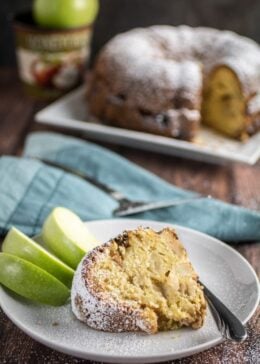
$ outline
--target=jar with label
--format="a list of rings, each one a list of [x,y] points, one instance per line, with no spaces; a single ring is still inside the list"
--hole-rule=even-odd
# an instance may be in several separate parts
[[[38,98],[51,100],[57,98],[77,86],[82,80],[84,70],[90,54],[90,44],[92,33],[92,24],[68,29],[51,29],[39,27],[35,24],[31,12],[19,14],[15,17],[13,22],[16,44],[16,51],[19,75],[27,93]]]

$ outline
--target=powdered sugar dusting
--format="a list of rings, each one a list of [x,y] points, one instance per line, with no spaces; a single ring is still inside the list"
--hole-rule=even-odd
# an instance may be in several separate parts
[[[158,90],[171,90],[170,98],[181,89],[186,90],[190,97],[197,98],[202,86],[202,65],[205,72],[208,72],[218,65],[227,65],[235,71],[239,78],[246,94],[251,94],[260,88],[260,47],[253,41],[229,31],[223,31],[207,28],[193,28],[186,26],[173,27],[167,26],[156,26],[148,28],[139,28],[119,35],[112,39],[105,47],[98,62],[106,64],[105,75],[113,75],[116,84],[120,84],[122,89],[127,89],[135,103],[143,103],[142,96],[152,95]]]
[[[161,92],[163,88],[165,99],[173,99],[180,90],[189,98],[196,100],[199,96],[202,85],[202,80],[201,67],[200,63],[191,59],[185,61],[179,62],[177,58],[165,56],[167,52],[156,36],[155,38],[151,29],[136,29],[126,33],[118,35],[106,45],[98,61],[99,65],[105,63],[104,72],[103,76],[113,75],[113,82],[115,89],[127,90],[128,100],[135,105],[146,106],[153,109],[153,105],[158,103],[158,98],[161,99]],[[147,101],[147,95],[149,95],[149,101]]]
[[[256,113],[260,112],[260,93],[259,93],[249,101],[248,106],[248,112],[251,114],[258,114]]]
[[[130,331],[139,331],[141,330],[149,333],[151,331],[149,323],[144,319],[142,311],[137,304],[132,303],[128,305],[126,302],[121,304],[110,295],[105,292],[97,292],[92,275],[91,266],[95,262],[109,253],[109,243],[102,246],[95,249],[88,255],[83,258],[76,271],[73,281],[71,295],[72,310],[78,319],[88,324],[89,326],[99,330],[115,332]]]

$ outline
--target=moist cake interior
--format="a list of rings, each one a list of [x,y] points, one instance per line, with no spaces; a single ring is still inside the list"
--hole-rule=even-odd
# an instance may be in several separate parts
[[[109,255],[95,264],[94,284],[118,301],[127,301],[144,309],[145,316],[160,330],[174,329],[185,325],[197,328],[202,326],[205,310],[205,301],[202,289],[197,282],[197,276],[187,257],[186,251],[172,229],[165,229],[158,233],[150,229],[139,229],[132,232],[128,232],[122,241],[114,241],[110,249]]]
[[[227,67],[220,67],[215,70],[212,73],[205,82],[202,101],[202,122],[218,131],[231,137],[238,138],[242,133],[244,127],[246,116],[246,101],[241,89],[241,85],[235,73]]]

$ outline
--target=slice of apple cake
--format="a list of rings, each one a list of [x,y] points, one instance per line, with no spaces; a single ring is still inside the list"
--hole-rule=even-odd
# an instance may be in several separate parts
[[[75,273],[72,288],[72,309],[77,318],[93,328],[110,332],[133,331],[143,331],[149,333],[155,333],[159,331],[176,329],[183,326],[189,326],[196,329],[202,327],[206,311],[206,303],[202,287],[198,283],[198,277],[189,260],[185,249],[172,228],[166,228],[158,232],[148,228],[138,228],[137,230],[127,231],[103,245],[96,248],[83,258]]]

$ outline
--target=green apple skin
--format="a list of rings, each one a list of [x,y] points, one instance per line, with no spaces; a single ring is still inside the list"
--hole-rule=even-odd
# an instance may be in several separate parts
[[[74,271],[53,255],[47,251],[38,244],[17,229],[13,227],[8,233],[3,243],[2,248],[3,252],[17,256],[34,264],[38,266],[49,273],[55,277],[71,289],[72,280],[74,275]]]
[[[16,293],[26,298],[39,303],[55,306],[60,306],[66,303],[70,295],[70,290],[62,283],[47,272],[33,264],[16,256],[5,253],[0,253],[0,283]]]
[[[50,250],[52,252],[60,259],[73,269],[76,269],[83,256],[99,244],[95,238],[88,231],[85,225],[76,214],[66,208],[60,207],[56,207],[50,214],[45,221],[43,226],[41,235],[45,243]]]
[[[62,29],[78,27],[86,25],[93,23],[96,17],[97,13],[99,9],[99,0],[35,0],[33,6],[33,13],[34,19],[37,24],[42,27],[56,29]]]

